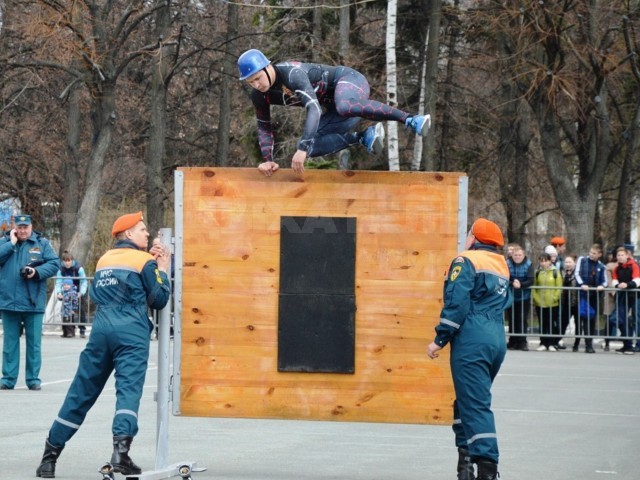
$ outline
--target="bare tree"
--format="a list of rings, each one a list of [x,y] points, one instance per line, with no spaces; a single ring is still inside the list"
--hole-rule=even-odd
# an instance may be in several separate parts
[[[80,169],[84,163],[81,150],[81,139],[82,123],[81,100],[82,93],[79,82],[74,82],[68,87],[67,108],[68,125],[67,142],[67,151],[68,157],[64,163],[63,170],[65,188],[61,208],[61,235],[60,242],[63,249],[69,244],[76,226],[81,187]]]
[[[22,25],[31,30],[33,43],[22,59],[8,64],[13,68],[34,68],[42,70],[49,69],[65,72],[68,76],[69,88],[74,88],[79,81],[89,93],[89,114],[91,130],[91,145],[85,178],[85,187],[77,216],[76,229],[67,246],[83,263],[89,250],[103,187],[103,171],[112,140],[117,117],[116,100],[117,96],[116,85],[119,77],[131,62],[142,54],[146,49],[133,43],[131,39],[144,22],[160,7],[156,4],[121,8],[113,2],[100,3],[93,1],[78,2],[68,1],[37,0],[31,3],[33,9],[27,10],[28,18]]]
[[[520,91],[515,84],[507,79],[501,79],[496,96],[499,113],[497,121],[499,126],[497,153],[497,168],[499,179],[501,198],[507,216],[507,235],[510,241],[525,246],[526,231],[529,215],[527,210],[529,190],[530,156],[530,148],[535,132],[531,109],[528,104],[523,98]],[[501,53],[501,62],[497,62],[501,71],[512,71],[511,61],[517,53],[511,37],[499,32],[496,38],[498,48]]]
[[[339,27],[339,51],[341,62],[346,58],[350,48],[350,29],[351,23],[349,7],[350,1],[348,0],[340,0]]]
[[[426,34],[423,60],[424,64],[423,70],[424,74],[420,85],[421,91],[419,105],[420,113],[424,110],[431,115],[432,128],[426,141],[418,135],[415,140],[416,146],[414,150],[413,169],[420,170],[420,162],[424,160],[425,170],[436,170],[436,147],[435,140],[436,122],[437,88],[440,40],[441,33],[440,28],[442,12],[442,0],[430,0],[429,19]]]
[[[317,47],[322,44],[323,38],[323,31],[322,33],[323,23],[322,16],[323,10],[322,8],[323,0],[315,0],[315,7],[313,10],[313,31],[312,44],[314,48],[312,50],[312,57],[315,62],[320,62],[320,55],[321,51]]]
[[[386,74],[387,104],[397,107],[397,88],[396,65],[396,36],[397,0],[389,0],[387,4],[386,48]],[[398,145],[398,124],[394,121],[387,121],[387,144],[389,168],[390,171],[399,171],[400,167]]]
[[[440,149],[432,155],[434,163],[432,169],[446,171],[450,170],[450,159],[453,150],[450,146],[455,142],[453,133],[455,130],[454,119],[455,77],[456,72],[455,61],[461,36],[461,15],[449,14],[445,30],[446,44],[446,53],[443,61],[445,65],[442,92],[443,106],[440,124],[432,127],[430,143],[434,143],[436,134],[439,133],[439,139]],[[459,13],[459,0],[454,0],[453,11]],[[425,169],[429,170],[430,166],[425,158]],[[428,149],[423,150],[423,156],[428,156]],[[432,111],[432,122],[437,121]],[[434,91],[436,85],[433,85]]]
[[[636,33],[628,17],[624,16],[623,25],[626,50],[628,53],[630,69],[635,83],[636,96],[635,101],[635,110],[628,129],[622,136],[628,141],[623,160],[620,175],[620,184],[617,202],[615,244],[622,244],[630,241],[629,207],[632,201],[632,190],[631,192],[633,166],[638,162],[640,147],[640,71],[639,48],[636,42]]]
[[[151,70],[151,88],[149,93],[150,111],[149,138],[147,153],[146,191],[147,203],[147,226],[153,236],[163,225],[165,192],[163,170],[166,154],[166,142],[167,122],[166,118],[167,100],[167,93],[171,63],[171,44],[175,43],[170,39],[171,25],[171,10],[170,3],[163,0],[156,0],[155,25],[154,35],[157,42],[156,47],[153,51],[153,60],[150,64]]]
[[[586,3],[567,0],[555,2],[539,2],[523,9],[520,1],[511,0],[505,2],[483,1],[471,22],[479,32],[486,25],[487,38],[495,38],[497,32],[505,35],[512,46],[509,61],[501,71],[503,81],[513,82],[534,113],[536,129],[540,140],[540,151],[545,163],[550,185],[567,228],[572,246],[578,251],[587,251],[589,246],[596,238],[594,227],[598,202],[607,170],[612,161],[619,156],[623,142],[622,134],[630,120],[616,117],[612,112],[620,91],[617,85],[622,72],[619,67],[625,55],[618,22],[626,2],[619,1]]]
[[[228,165],[228,161],[231,124],[231,92],[230,83],[235,77],[236,66],[235,65],[235,57],[228,53],[224,57],[222,63],[223,67],[221,75],[221,83],[218,122],[217,148],[215,161],[217,165],[224,166]],[[238,31],[238,6],[234,3],[227,3],[227,19],[228,17],[226,36],[229,44],[236,38]]]

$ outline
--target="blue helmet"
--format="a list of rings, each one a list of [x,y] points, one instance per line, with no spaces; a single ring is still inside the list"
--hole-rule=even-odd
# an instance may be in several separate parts
[[[256,49],[250,49],[242,54],[238,59],[238,68],[241,82],[254,75],[271,63],[269,59],[260,51]]]

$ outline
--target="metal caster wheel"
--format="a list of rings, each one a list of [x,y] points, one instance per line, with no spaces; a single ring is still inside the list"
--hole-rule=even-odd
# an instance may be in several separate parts
[[[188,465],[182,465],[178,467],[178,473],[182,479],[189,480],[191,480],[191,474],[190,476],[191,471],[191,467]]]
[[[113,466],[109,463],[107,462],[100,468],[99,473],[102,474],[102,480],[115,480],[114,471]]]

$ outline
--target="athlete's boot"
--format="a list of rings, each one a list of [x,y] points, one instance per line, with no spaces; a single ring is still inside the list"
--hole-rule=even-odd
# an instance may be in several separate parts
[[[478,460],[477,463],[478,469],[478,473],[477,480],[495,480],[499,478],[498,468],[497,464],[488,460]]]
[[[458,453],[459,455],[457,467],[457,480],[475,480],[474,466],[470,456],[469,451],[463,448],[458,448]]]
[[[41,462],[36,471],[36,476],[42,478],[55,478],[55,468],[57,460],[60,454],[64,447],[57,447],[49,443],[48,438],[45,443],[45,448]]]
[[[413,130],[416,134],[421,136],[426,137],[431,124],[431,120],[430,115],[416,115],[412,117],[408,117],[405,121],[405,126]]]
[[[113,447],[114,447],[110,463],[113,467],[113,471],[125,475],[134,475],[139,474],[142,472],[141,468],[137,466],[129,456],[128,452],[129,452],[133,437],[129,436],[113,436]]]
[[[377,123],[369,127],[360,135],[360,142],[367,150],[371,154],[377,155],[382,152],[384,144],[385,131],[382,123]]]

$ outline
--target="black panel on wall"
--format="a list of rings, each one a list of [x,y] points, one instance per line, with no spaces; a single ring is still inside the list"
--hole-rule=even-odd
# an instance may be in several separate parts
[[[356,238],[356,218],[347,217],[281,217],[279,321],[278,326],[278,371],[298,372],[353,373],[355,368],[355,278]]]

